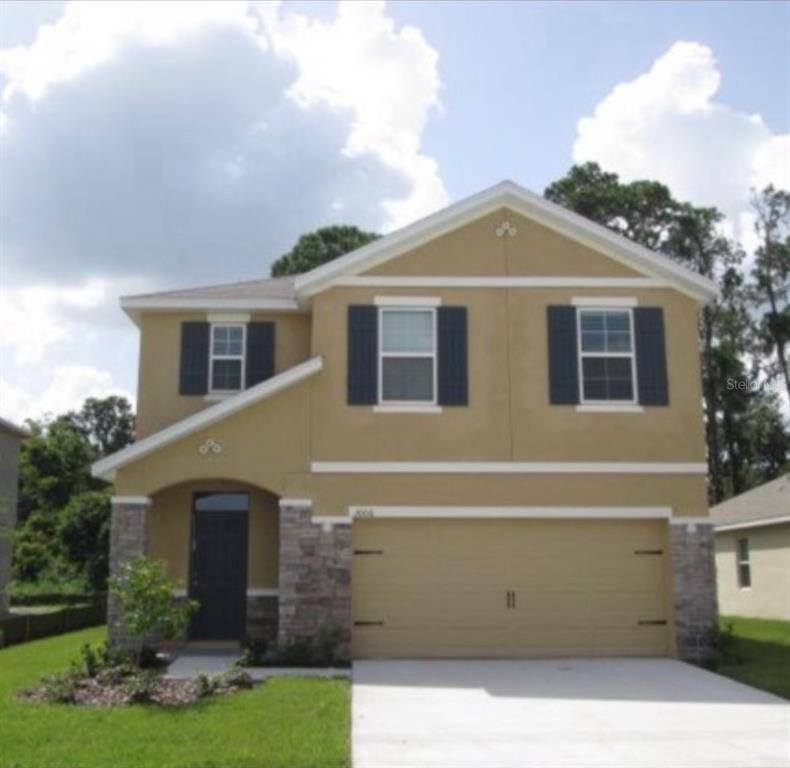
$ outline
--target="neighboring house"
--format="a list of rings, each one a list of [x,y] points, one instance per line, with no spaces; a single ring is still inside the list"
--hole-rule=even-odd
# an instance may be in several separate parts
[[[95,475],[115,482],[110,568],[141,552],[163,560],[202,605],[190,631],[194,640],[237,640],[246,633],[276,636],[281,645],[333,630],[353,657],[504,657],[542,655],[696,655],[716,617],[713,536],[707,517],[705,452],[697,331],[698,310],[716,294],[709,280],[506,181],[301,276],[131,297],[121,303],[141,331],[137,443],[93,465]],[[113,606],[110,629],[116,641],[125,641]]]
[[[21,441],[30,436],[26,430],[0,417],[0,614],[7,612],[9,605],[6,587],[11,577],[11,533],[16,523],[17,509],[19,448]]]
[[[715,526],[716,563],[719,607],[723,614],[790,621],[790,473],[710,508],[710,514]]]

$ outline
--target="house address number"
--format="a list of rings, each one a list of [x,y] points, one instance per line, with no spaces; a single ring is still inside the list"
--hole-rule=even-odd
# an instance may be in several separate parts
[[[355,518],[373,518],[375,515],[374,509],[366,507],[361,508],[355,508],[353,516]]]

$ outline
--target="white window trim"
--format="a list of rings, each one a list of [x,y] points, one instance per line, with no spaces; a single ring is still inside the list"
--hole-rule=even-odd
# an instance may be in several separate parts
[[[606,406],[610,408],[623,405],[638,406],[638,387],[636,361],[636,339],[634,325],[633,308],[621,306],[588,305],[576,308],[577,354],[579,395],[579,405],[584,406]],[[584,394],[584,377],[582,360],[586,357],[603,357],[630,358],[631,362],[632,386],[632,398],[617,400],[603,400],[585,399]],[[591,311],[626,312],[629,318],[629,328],[631,339],[631,352],[582,352],[582,341],[581,318],[583,313]]]
[[[387,403],[373,406],[374,413],[407,413],[430,414],[441,414],[443,410],[442,406],[427,404],[423,405],[416,401],[415,403],[410,405],[404,404],[397,404]]]
[[[442,302],[441,298],[437,297],[409,296],[374,296],[374,304],[377,306],[383,306],[393,308],[413,307],[423,309],[440,306]]]
[[[736,577],[739,590],[743,591],[747,591],[751,589],[752,576],[751,565],[751,550],[748,537],[736,538],[735,552],[736,556]],[[743,586],[741,576],[741,569],[744,565],[747,567],[749,575],[749,584]],[[745,541],[747,549],[747,557],[744,561],[741,556],[741,550],[740,545],[741,541]]]
[[[216,322],[211,324],[209,346],[209,383],[208,396],[217,395],[221,396],[235,394],[245,389],[246,373],[247,324],[236,322]],[[241,360],[240,386],[239,389],[215,389],[213,386],[213,371],[215,358],[217,360]],[[215,329],[219,327],[230,327],[242,329],[242,350],[240,355],[214,355],[214,339]]]
[[[437,326],[437,314],[435,306],[426,306],[422,304],[418,306],[412,305],[391,305],[379,307],[378,312],[378,391],[377,395],[378,407],[400,406],[421,411],[427,407],[438,405],[438,349]],[[432,400],[385,400],[383,396],[383,362],[385,357],[392,358],[429,358],[433,359],[432,374]],[[383,352],[383,330],[385,313],[393,311],[400,312],[428,312],[432,315],[433,345],[433,352]]]
[[[598,309],[603,306],[614,309],[614,308],[633,307],[638,306],[638,299],[633,297],[572,297],[571,302],[573,306]]]

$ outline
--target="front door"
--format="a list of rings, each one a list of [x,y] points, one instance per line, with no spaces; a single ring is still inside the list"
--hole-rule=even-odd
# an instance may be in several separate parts
[[[199,608],[193,616],[190,628],[190,640],[240,640],[246,632],[246,591],[247,583],[249,494],[245,493],[206,493],[196,495],[194,501],[192,546],[190,576],[190,596],[199,602]]]

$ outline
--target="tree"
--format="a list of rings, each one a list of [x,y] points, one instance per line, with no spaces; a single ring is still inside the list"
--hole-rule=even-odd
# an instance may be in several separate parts
[[[781,375],[790,399],[790,364],[787,359],[790,348],[790,193],[769,186],[753,198],[753,206],[756,216],[755,228],[759,241],[751,274],[753,281],[751,288],[752,300],[755,310],[760,314],[759,339],[762,343],[764,353],[775,357],[773,364],[766,367],[770,379]]]
[[[378,234],[363,231],[354,226],[340,225],[321,228],[313,232],[301,236],[291,250],[279,258],[272,264],[271,271],[272,277],[301,274],[363,246],[379,238]]]
[[[99,458],[118,451],[133,442],[135,421],[131,406],[126,398],[112,395],[102,399],[88,398],[78,412],[72,411],[61,417],[79,430],[96,450]]]
[[[106,585],[109,568],[109,538],[111,507],[109,490],[91,491],[73,497],[59,515],[58,536],[64,555],[72,566],[94,591],[103,591]]]
[[[48,423],[28,420],[31,437],[21,444],[19,464],[19,519],[21,523],[35,510],[53,513],[66,505],[72,496],[105,485],[90,476],[90,465],[97,457],[97,451],[79,430],[68,419],[58,418]]]
[[[117,601],[123,626],[133,637],[147,641],[153,637],[167,640],[184,638],[191,615],[197,610],[198,604],[195,600],[173,601],[173,592],[179,585],[167,577],[164,562],[140,556],[123,564],[118,574],[109,580],[110,591]],[[138,652],[138,666],[141,651],[141,647]]]
[[[718,502],[728,494],[765,481],[786,458],[788,434],[775,401],[760,390],[745,391],[739,387],[727,389],[727,379],[742,382],[758,375],[761,360],[749,361],[753,325],[749,311],[748,296],[740,270],[744,255],[741,249],[721,234],[722,213],[713,208],[700,208],[675,200],[667,187],[652,181],[621,182],[616,174],[605,172],[595,162],[572,167],[566,176],[547,187],[545,197],[587,217],[640,244],[661,252],[721,285],[723,298],[704,307],[700,316],[700,347],[711,501]],[[787,272],[777,268],[777,247],[772,245],[770,266],[778,294],[780,282],[777,276],[783,274],[786,286]],[[766,224],[764,230],[772,232],[771,243],[778,242],[778,226]],[[765,217],[766,222],[781,220],[782,216],[773,213]],[[774,198],[773,205],[784,211]],[[783,324],[774,320],[773,328]]]

